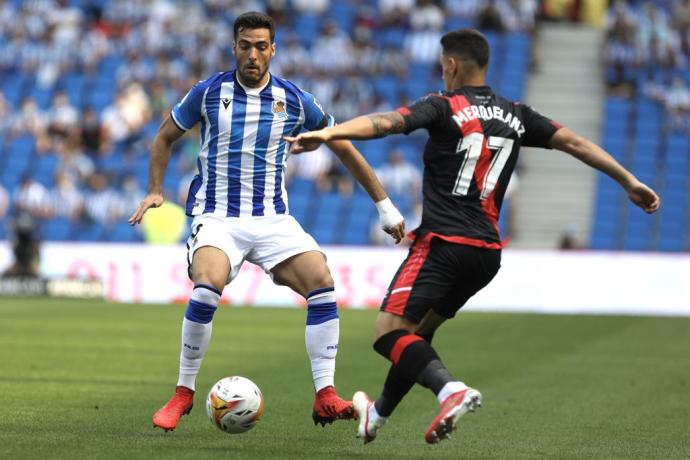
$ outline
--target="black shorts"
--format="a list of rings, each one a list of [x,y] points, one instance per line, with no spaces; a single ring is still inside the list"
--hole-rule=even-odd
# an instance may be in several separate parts
[[[419,323],[430,309],[443,317],[452,318],[461,307],[476,293],[491,281],[500,268],[501,250],[476,247],[446,241],[430,234],[416,239],[392,281],[379,310],[401,316],[415,323]]]

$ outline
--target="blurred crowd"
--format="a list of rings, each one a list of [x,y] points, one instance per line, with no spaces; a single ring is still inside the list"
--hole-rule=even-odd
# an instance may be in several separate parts
[[[690,0],[639,1],[614,0],[608,11],[606,21],[607,42],[605,53],[608,86],[612,94],[630,97],[643,96],[657,101],[664,106],[666,113],[666,126],[669,130],[690,133],[690,90],[688,86],[690,82]]]
[[[437,65],[439,36],[450,28],[473,25],[492,30],[533,32],[538,0],[357,0],[346,2],[323,0],[209,0],[205,1],[139,0],[34,0],[22,1],[0,0],[0,152],[0,171],[6,171],[12,155],[31,155],[35,157],[13,182],[5,175],[0,186],[0,216],[21,211],[40,219],[59,216],[74,220],[90,220],[109,226],[132,211],[144,195],[148,146],[161,120],[195,82],[221,70],[232,69],[232,22],[237,15],[250,10],[264,10],[276,20],[278,51],[271,70],[314,93],[325,108],[341,121],[361,113],[391,109],[421,95],[407,92],[385,93],[386,82],[406,82],[413,67],[425,68],[429,88],[441,89]],[[193,132],[176,145],[168,173],[174,180],[165,182],[169,199],[182,199],[196,166],[197,136]],[[311,156],[313,175],[319,190],[337,189],[346,195],[353,185],[329,154]],[[420,194],[420,163],[405,166],[404,177],[386,171],[402,167],[400,154],[392,151],[381,171],[385,185]],[[54,175],[39,175],[32,164],[54,164]]]

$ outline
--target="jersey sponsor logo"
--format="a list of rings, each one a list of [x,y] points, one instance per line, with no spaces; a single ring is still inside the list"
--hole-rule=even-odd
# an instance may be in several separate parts
[[[223,105],[225,110],[227,110],[231,101],[229,98],[223,98],[222,101]]]
[[[278,119],[286,119],[288,118],[288,114],[285,107],[285,102],[281,100],[274,100],[272,104],[272,112],[276,115]]]
[[[472,120],[481,119],[486,121],[491,120],[495,120],[503,122],[517,133],[520,138],[525,132],[524,126],[519,118],[497,106],[486,107],[484,106],[469,105],[456,112],[452,117],[458,126],[462,129],[463,124]]]

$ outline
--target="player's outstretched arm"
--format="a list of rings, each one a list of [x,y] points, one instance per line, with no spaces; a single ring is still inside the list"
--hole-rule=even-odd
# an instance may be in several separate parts
[[[619,183],[627,193],[630,200],[646,212],[651,213],[656,211],[660,205],[660,198],[652,189],[640,181],[602,148],[585,138],[576,134],[567,128],[560,128],[552,137],[550,141],[551,147],[568,153],[583,162],[603,172]]]
[[[397,245],[404,237],[405,225],[403,217],[388,197],[382,185],[369,164],[358,150],[348,140],[334,140],[327,143],[328,146],[337,156],[355,178],[367,192],[376,205],[379,215],[379,221],[383,230],[394,238]]]
[[[290,152],[295,154],[313,150],[319,147],[322,143],[337,140],[347,139],[354,140],[363,140],[372,139],[403,132],[405,128],[405,122],[403,116],[395,111],[391,111],[360,116],[340,124],[320,130],[302,133],[294,137],[286,137],[285,139],[293,144]]]
[[[155,208],[160,206],[164,203],[163,190],[163,183],[165,171],[171,154],[172,145],[185,133],[177,126],[169,115],[160,127],[152,143],[149,167],[148,188],[147,194],[134,212],[127,221],[132,225],[140,223],[144,215],[149,208]]]

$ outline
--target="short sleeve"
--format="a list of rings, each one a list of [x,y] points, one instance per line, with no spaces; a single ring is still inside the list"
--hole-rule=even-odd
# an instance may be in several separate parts
[[[449,109],[448,103],[441,97],[433,95],[428,95],[416,101],[412,105],[405,107],[399,107],[396,111],[402,115],[405,121],[405,129],[404,133],[408,134],[413,131],[420,128],[425,128],[430,130],[440,125],[441,121],[444,120]]]
[[[308,130],[316,130],[332,126],[336,123],[333,116],[325,112],[323,108],[313,95],[305,91],[301,91],[300,97],[305,115],[305,120],[303,127]]]
[[[201,107],[204,94],[208,86],[205,81],[201,81],[190,89],[183,99],[174,106],[171,113],[173,120],[178,127],[184,131],[191,129],[202,118]]]
[[[550,148],[549,144],[552,137],[562,126],[549,118],[542,115],[527,105],[521,105],[525,130],[525,135],[522,140],[522,145],[527,147]]]

